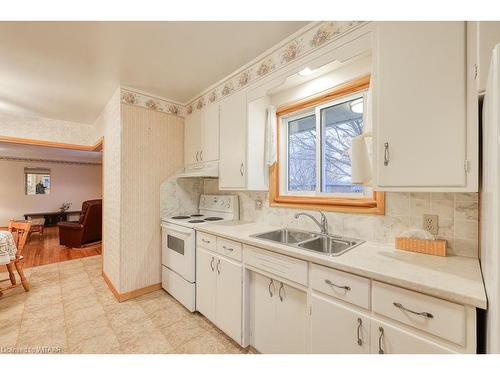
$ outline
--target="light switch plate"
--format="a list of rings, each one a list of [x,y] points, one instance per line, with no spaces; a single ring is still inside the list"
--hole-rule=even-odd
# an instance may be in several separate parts
[[[427,214],[423,214],[423,221],[422,225],[423,229],[429,232],[434,235],[438,235],[438,215]]]

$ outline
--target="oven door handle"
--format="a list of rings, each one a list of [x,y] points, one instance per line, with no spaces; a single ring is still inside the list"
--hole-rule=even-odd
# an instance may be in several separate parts
[[[188,229],[184,230],[177,226],[174,227],[174,226],[166,224],[161,224],[162,228],[163,228],[170,232],[179,233],[183,235],[188,236],[193,234],[194,230],[190,230]]]

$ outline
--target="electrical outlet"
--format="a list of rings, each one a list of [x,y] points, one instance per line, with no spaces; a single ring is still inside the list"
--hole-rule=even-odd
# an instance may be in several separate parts
[[[438,215],[424,214],[423,217],[423,229],[429,232],[434,235],[438,235]]]
[[[255,209],[260,210],[263,208],[263,201],[260,199],[256,199],[255,202]]]

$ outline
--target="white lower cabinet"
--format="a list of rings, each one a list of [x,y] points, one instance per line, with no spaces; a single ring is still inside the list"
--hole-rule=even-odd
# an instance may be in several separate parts
[[[234,340],[241,344],[242,340],[242,264],[217,255],[203,248],[197,247],[196,292],[197,310],[201,313]]]
[[[212,235],[200,234],[197,244],[196,289],[196,309],[241,345],[251,345],[261,353],[401,354],[450,353],[476,353],[476,312],[474,307],[455,303],[323,266],[319,266],[299,259],[246,245]]]
[[[358,312],[331,298],[322,296],[313,292],[311,298],[311,352],[317,354],[370,354],[370,329],[371,319],[369,315]]]
[[[252,271],[251,282],[251,299],[250,308],[252,338],[252,344],[260,353],[306,353],[307,293],[303,291],[281,282]]]
[[[371,326],[371,352],[375,354],[436,354],[457,353],[452,350],[427,339],[408,330],[400,328],[395,325],[389,324],[376,319],[372,319]]]
[[[216,298],[214,298],[217,288],[217,279],[215,269],[216,255],[207,250],[199,247],[197,248],[196,285],[196,309],[207,318],[211,321],[215,323],[216,302]]]

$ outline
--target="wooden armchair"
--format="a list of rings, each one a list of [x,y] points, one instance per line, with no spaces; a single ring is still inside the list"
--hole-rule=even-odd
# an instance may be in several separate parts
[[[25,291],[29,291],[29,284],[23,272],[23,267],[24,259],[22,255],[23,250],[28,238],[32,224],[31,221],[21,222],[10,220],[8,229],[12,233],[17,250],[14,261],[13,259],[6,265],[9,275],[9,279],[0,280],[0,282],[8,281],[10,280],[11,285],[3,288],[0,287],[0,294],[1,296],[3,291],[17,287],[22,285]],[[14,273],[14,267],[19,275],[22,284],[17,284],[16,277]]]

